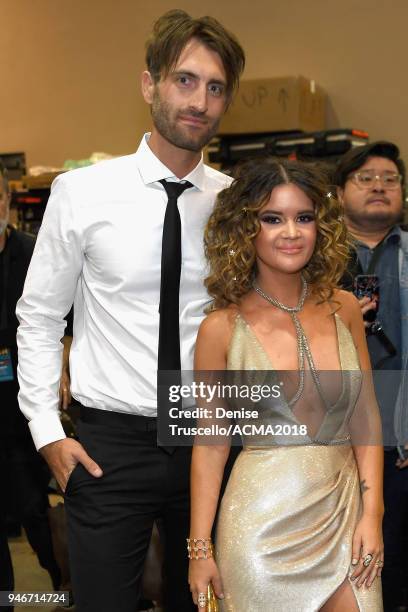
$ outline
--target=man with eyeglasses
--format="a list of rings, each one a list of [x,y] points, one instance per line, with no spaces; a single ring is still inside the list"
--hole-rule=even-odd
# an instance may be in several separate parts
[[[385,450],[384,473],[384,497],[385,511],[383,525],[385,553],[385,560],[382,576],[385,612],[394,612],[402,602],[407,573],[407,563],[404,555],[408,533],[408,451],[404,448],[408,441],[407,396],[405,392],[408,384],[404,377],[408,359],[408,233],[401,228],[405,190],[405,167],[397,146],[391,142],[379,141],[349,151],[337,164],[334,181],[337,186],[337,195],[344,208],[344,218],[354,243],[347,273],[342,281],[344,287],[355,292],[359,299],[367,330],[367,339],[374,375],[377,398],[381,409]],[[374,295],[364,289],[376,287]]]

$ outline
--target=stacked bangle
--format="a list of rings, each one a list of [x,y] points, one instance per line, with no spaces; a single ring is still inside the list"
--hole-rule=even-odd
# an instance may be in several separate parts
[[[211,538],[187,538],[187,544],[188,558],[196,560],[212,558],[214,553],[214,549],[213,544]]]

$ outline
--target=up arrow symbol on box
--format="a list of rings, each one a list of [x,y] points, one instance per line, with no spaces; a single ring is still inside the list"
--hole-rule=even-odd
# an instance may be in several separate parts
[[[278,98],[278,102],[284,112],[286,112],[287,106],[287,101],[289,97],[288,94],[287,90],[285,88],[281,88],[279,91]]]

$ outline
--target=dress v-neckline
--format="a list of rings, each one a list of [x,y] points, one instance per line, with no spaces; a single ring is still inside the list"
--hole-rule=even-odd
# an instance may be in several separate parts
[[[251,326],[242,314],[238,312],[236,319],[240,319],[252,337],[256,342],[258,346],[262,352],[265,358],[269,364],[271,371],[277,371],[273,364],[271,359],[264,346]],[[332,370],[335,371],[341,371],[346,368],[344,368],[344,356],[342,352],[342,347],[340,342],[339,333],[339,326],[341,325],[350,333],[348,329],[343,322],[340,316],[336,313],[334,313],[335,321],[336,332],[337,348],[337,353],[339,360],[340,367],[339,370]]]
[[[337,345],[340,366],[340,370],[333,370],[333,372],[339,371],[341,375],[341,390],[338,397],[335,402],[331,405],[329,410],[325,414],[321,424],[314,436],[306,435],[311,441],[318,440],[319,435],[324,428],[328,415],[336,410],[337,406],[342,402],[347,391],[346,378],[343,371],[344,369],[345,359],[343,353],[339,335],[339,327],[342,326],[350,333],[338,314],[334,313],[336,327]],[[276,372],[279,371],[274,368],[270,358],[262,344],[250,325],[242,315],[238,312],[237,319],[240,319],[253,340],[254,340],[262,352],[270,367],[272,372]],[[287,399],[283,393],[282,396],[282,407],[289,418],[299,425],[304,425],[297,417],[290,405],[291,398]]]

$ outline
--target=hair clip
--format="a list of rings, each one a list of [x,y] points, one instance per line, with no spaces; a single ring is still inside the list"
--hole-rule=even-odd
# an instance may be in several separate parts
[[[326,197],[330,200],[333,196],[333,194],[329,191],[326,195]]]
[[[234,249],[230,249],[229,251],[229,255],[232,257],[235,255],[236,251]]]
[[[249,213],[248,212],[248,208],[247,207],[243,207],[242,209],[242,213],[245,214]]]

